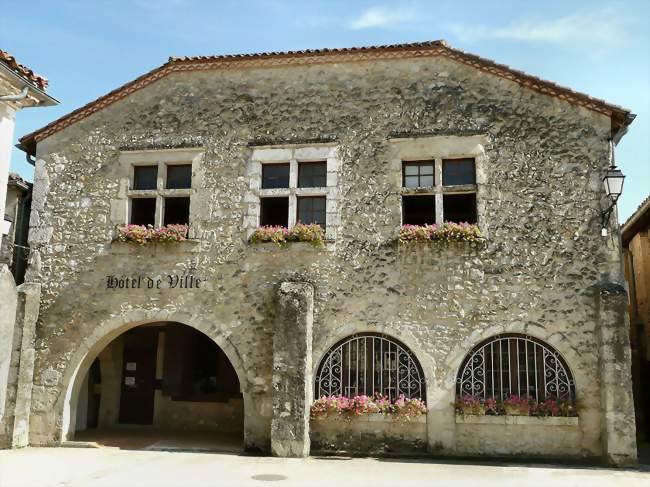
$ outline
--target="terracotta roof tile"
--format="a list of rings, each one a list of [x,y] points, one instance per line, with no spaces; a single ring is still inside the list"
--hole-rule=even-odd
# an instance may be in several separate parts
[[[173,72],[194,71],[217,69],[243,69],[253,67],[266,67],[345,62],[356,62],[374,60],[441,56],[470,66],[480,70],[521,84],[536,91],[549,95],[603,114],[612,118],[612,132],[629,125],[636,117],[627,109],[550,82],[485,58],[453,48],[443,40],[425,42],[376,46],[259,53],[247,54],[179,57],[170,57],[167,63],[118,88],[36,131],[20,138],[22,148],[28,152],[33,153],[37,142],[117,101]]]
[[[19,63],[14,56],[5,51],[0,50],[0,61],[6,65],[15,72],[26,79],[36,87],[42,90],[46,89],[48,85],[48,80],[44,77],[39,75],[29,68]]]

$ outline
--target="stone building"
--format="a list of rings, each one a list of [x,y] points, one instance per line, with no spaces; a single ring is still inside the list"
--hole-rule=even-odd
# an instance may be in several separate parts
[[[285,456],[301,456],[317,450],[418,450],[437,455],[482,455],[599,458],[612,463],[632,463],[636,457],[626,302],[617,225],[613,217],[608,237],[601,237],[600,215],[607,202],[602,180],[614,147],[634,117],[629,111],[436,42],[390,46],[230,56],[171,58],[167,63],[20,140],[24,150],[36,158],[30,236],[29,293],[18,311],[22,332],[16,413],[4,435],[22,423],[16,444],[53,445],[74,439],[81,431],[134,423],[150,429],[226,431],[239,435],[245,448]],[[309,420],[309,408],[316,396],[365,394],[425,399],[428,412],[405,424],[380,415],[351,421]],[[515,394],[541,401],[557,397],[576,407],[577,417],[457,415],[455,400],[468,393],[482,400]],[[484,238],[476,242],[399,243],[401,224],[441,224],[445,221],[476,223]],[[325,229],[324,245],[250,243],[259,225],[295,226],[296,222],[321,224]],[[140,245],[116,241],[119,226],[129,223],[147,225],[190,224],[188,241]]]
[[[13,206],[10,201],[8,208],[9,212],[5,213],[5,204],[8,188],[12,199],[12,194],[22,183],[8,182],[16,113],[24,108],[56,105],[58,102],[45,92],[48,84],[47,79],[37,74],[29,68],[19,63],[14,56],[0,49],[0,208],[2,212],[0,223],[0,431],[4,430],[5,412],[12,409],[13,398],[7,399],[7,395],[15,394],[15,388],[7,387],[11,376],[15,374],[19,357],[11,357],[15,353],[13,340],[15,327],[15,315],[18,296],[14,276],[23,274],[26,255],[21,252],[14,260],[14,241],[15,227],[12,217]],[[16,265],[20,268],[20,274],[16,274]],[[28,230],[28,222],[21,227]],[[26,233],[19,233],[19,237],[26,237]],[[12,265],[11,272],[8,266],[9,261]]]
[[[641,203],[635,212],[630,216],[621,229],[625,275],[628,283],[629,299],[628,307],[630,323],[630,334],[632,349],[632,365],[635,403],[636,407],[637,426],[639,439],[649,441],[650,437],[650,196]]]

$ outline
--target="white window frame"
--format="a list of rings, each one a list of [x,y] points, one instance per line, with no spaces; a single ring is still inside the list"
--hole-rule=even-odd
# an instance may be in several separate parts
[[[167,149],[162,150],[125,151],[120,154],[119,160],[120,164],[127,176],[121,179],[120,194],[124,196],[121,200],[126,204],[116,211],[114,202],[112,202],[112,220],[117,223],[129,223],[131,218],[131,202],[138,198],[156,198],[156,205],[154,223],[154,227],[158,228],[163,226],[164,220],[164,208],[165,198],[176,197],[190,197],[190,212],[189,221],[190,227],[193,220],[193,197],[196,185],[196,175],[202,159],[203,149]],[[186,189],[166,189],[167,167],[173,165],[192,165],[191,187]],[[156,189],[148,190],[139,190],[133,189],[134,171],[137,166],[158,166]]]
[[[249,204],[245,218],[245,225],[248,238],[260,225],[260,199],[266,197],[288,197],[289,201],[288,220],[289,229],[297,223],[298,198],[302,196],[326,196],[326,240],[335,240],[340,224],[340,219],[338,207],[338,185],[339,163],[336,146],[332,144],[316,144],[318,145],[262,146],[254,148],[249,162],[248,173],[250,180],[247,200]],[[299,164],[303,162],[327,161],[327,168],[326,187],[298,188],[298,176]],[[262,189],[262,166],[268,164],[286,164],[289,163],[289,187]]]
[[[485,182],[485,169],[487,162],[487,158],[484,147],[488,142],[486,135],[472,135],[470,136],[436,136],[413,138],[397,138],[391,139],[391,163],[395,177],[394,184],[399,188],[400,200],[400,225],[403,221],[403,211],[402,196],[431,195],[435,196],[435,223],[440,226],[444,220],[444,211],[443,196],[447,194],[476,194],[477,223],[483,231],[485,214],[485,208],[480,196]],[[476,182],[472,185],[442,186],[443,159],[460,159],[462,158],[473,158],[475,162]],[[434,187],[410,188],[403,187],[403,162],[430,160],[434,161]]]

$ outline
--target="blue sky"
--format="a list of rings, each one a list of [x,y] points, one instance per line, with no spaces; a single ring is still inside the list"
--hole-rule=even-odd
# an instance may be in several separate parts
[[[619,208],[621,219],[627,218],[650,191],[650,156],[647,147],[650,137],[650,4],[649,0],[607,1],[555,0],[533,1],[416,1],[308,0],[292,1],[270,0],[239,1],[171,0],[30,0],[0,0],[0,47],[50,80],[49,93],[62,102],[58,107],[23,110],[18,114],[15,138],[32,131],[165,62],[170,55],[225,54],[381,44],[443,39],[457,47],[631,109],[638,117],[617,149],[617,160],[627,177]],[[14,151],[11,168],[31,180],[32,167],[26,164],[22,152]]]

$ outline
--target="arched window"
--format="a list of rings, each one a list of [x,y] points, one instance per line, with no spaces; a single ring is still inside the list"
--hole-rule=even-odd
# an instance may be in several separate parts
[[[398,341],[385,335],[374,333],[363,333],[350,336],[336,344],[326,353],[318,368],[315,384],[315,397],[334,395],[342,395],[346,396],[365,395],[371,396],[376,393],[387,396],[393,401],[402,394],[406,397],[425,399],[425,382],[422,368],[412,352],[404,345]]]
[[[484,341],[475,347],[462,362],[457,378],[457,394],[460,396],[465,394],[486,398],[504,399],[513,394],[542,401],[548,398],[575,401],[575,386],[572,374],[566,363],[556,350],[539,340],[530,336],[517,334],[501,334]]]

